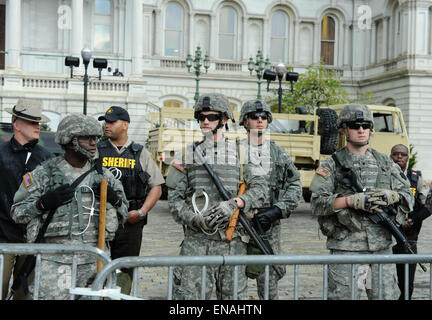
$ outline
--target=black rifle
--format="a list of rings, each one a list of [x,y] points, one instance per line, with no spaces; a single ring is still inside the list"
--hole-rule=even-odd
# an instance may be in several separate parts
[[[415,254],[412,249],[407,238],[401,231],[391,218],[389,217],[389,213],[396,216],[397,212],[393,206],[389,206],[382,209],[383,211],[372,213],[367,213],[367,215],[373,223],[383,225],[395,238],[397,242],[403,246],[410,254]],[[332,157],[337,165],[342,168],[343,178],[342,183],[351,189],[356,193],[365,192],[366,190],[357,176],[354,171],[350,168],[344,167],[340,162],[338,158],[333,154]],[[422,271],[427,271],[426,267],[419,262],[419,266],[424,270]]]
[[[25,260],[17,275],[14,279],[13,283],[9,292],[7,296],[6,295],[6,300],[10,300],[19,288],[21,285],[23,288],[25,296],[29,292],[27,279],[30,274],[33,270],[36,264],[36,257],[33,255],[27,255]],[[57,208],[50,210],[41,228],[38,233],[37,237],[34,243],[43,243],[44,235],[50,222],[51,222],[53,216],[57,209]],[[84,179],[90,172],[96,169],[98,172],[102,172],[100,167],[99,169],[95,164],[91,169],[87,171],[75,180],[70,186],[75,189]]]
[[[240,223],[246,231],[251,237],[255,242],[264,255],[275,255],[270,244],[267,239],[263,239],[263,238],[249,223],[242,210],[240,210],[238,218]],[[223,199],[227,201],[231,199],[231,196],[225,188],[222,183],[220,179],[206,161],[200,151],[195,149],[199,146],[195,143],[193,143],[193,147],[194,155],[196,154],[199,160],[202,164],[208,173]],[[284,275],[273,265],[274,269],[281,279]]]

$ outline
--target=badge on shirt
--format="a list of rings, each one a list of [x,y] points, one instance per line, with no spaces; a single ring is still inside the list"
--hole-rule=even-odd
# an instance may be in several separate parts
[[[28,173],[26,173],[23,177],[23,181],[27,189],[29,187],[33,184],[33,180],[31,175],[29,171]]]
[[[182,172],[184,171],[184,165],[179,161],[177,160],[171,165],[175,168]]]
[[[329,173],[329,170],[328,170],[324,168],[321,167],[316,170],[316,174],[320,175],[325,178],[326,178]]]

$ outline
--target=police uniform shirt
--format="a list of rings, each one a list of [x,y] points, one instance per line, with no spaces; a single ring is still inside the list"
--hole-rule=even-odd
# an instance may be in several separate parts
[[[149,184],[150,188],[165,183],[165,181],[158,167],[152,158],[150,152],[144,148],[143,148],[139,159],[142,169],[150,175]],[[136,164],[132,163],[114,163],[120,158],[114,158],[102,157],[102,164],[104,167],[119,166],[133,166]],[[130,145],[133,142],[129,137],[127,141],[119,150],[117,146],[109,139],[108,140],[120,156]],[[131,161],[135,160],[125,159]]]
[[[429,192],[429,188],[427,184],[425,182],[422,176],[419,176],[418,179],[417,188],[416,188],[414,196],[415,196],[418,194],[419,199],[422,204],[425,204],[427,196]],[[405,176],[407,176],[407,170],[408,172],[407,168],[404,172]]]

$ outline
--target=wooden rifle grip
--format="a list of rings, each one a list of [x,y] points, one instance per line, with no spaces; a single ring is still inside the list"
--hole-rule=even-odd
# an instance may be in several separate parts
[[[101,180],[100,189],[100,208],[99,217],[98,240],[98,248],[104,251],[105,247],[105,241],[106,219],[106,213],[107,191],[107,187],[108,183],[107,179],[103,179]],[[97,264],[97,272],[98,272],[102,269],[103,265],[102,261],[98,259]]]
[[[225,241],[229,244],[232,240],[235,229],[238,221],[238,217],[240,210],[240,208],[238,208],[233,214],[230,218],[229,224],[226,230],[226,234]],[[243,182],[240,186],[238,193],[239,196],[245,193],[246,188],[246,184],[244,183]]]

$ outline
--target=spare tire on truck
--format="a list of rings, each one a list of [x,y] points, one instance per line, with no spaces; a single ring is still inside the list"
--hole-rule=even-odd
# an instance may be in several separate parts
[[[338,116],[335,110],[323,108],[319,108],[316,113],[320,117],[319,120],[318,134],[321,136],[320,153],[323,154],[329,155],[335,152],[337,147],[338,139],[338,131],[337,122]]]

